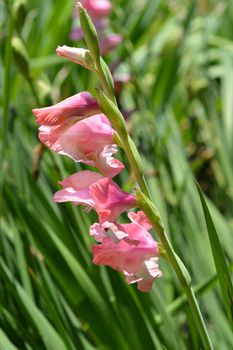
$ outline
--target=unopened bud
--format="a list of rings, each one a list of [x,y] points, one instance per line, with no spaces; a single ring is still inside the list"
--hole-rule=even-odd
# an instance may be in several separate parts
[[[86,10],[85,10],[80,2],[77,2],[77,8],[79,12],[81,26],[87,46],[90,51],[92,57],[95,62],[99,62],[100,58],[100,52],[98,36],[97,32],[93,23],[91,19]]]
[[[65,46],[60,46],[56,49],[56,53],[60,56],[61,56],[73,62],[93,71],[96,71],[95,64],[91,56],[90,51],[82,48],[68,47],[70,46],[63,45]]]

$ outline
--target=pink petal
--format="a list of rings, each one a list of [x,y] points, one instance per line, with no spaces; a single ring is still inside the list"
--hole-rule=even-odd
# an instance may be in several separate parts
[[[55,125],[62,124],[67,118],[73,119],[73,123],[78,120],[80,120],[90,116],[99,112],[99,107],[97,101],[91,96],[89,92],[82,92],[66,99],[52,106],[38,109],[33,109],[33,113],[34,113],[36,117],[36,121],[38,124],[49,125]]]
[[[99,156],[98,165],[98,167],[101,171],[103,173],[107,176],[111,178],[115,176],[121,172],[124,168],[124,165],[117,159],[111,156],[113,154],[117,152],[117,146],[114,144],[109,145],[105,146],[103,150]]]
[[[157,264],[158,260],[157,256],[152,247],[138,246],[133,246],[122,240],[118,243],[113,243],[110,238],[105,238],[101,244],[93,247],[93,263],[100,265],[106,265],[111,267],[116,270],[123,272],[126,278],[126,283],[138,283],[138,288],[142,291],[149,291],[151,288],[154,280],[162,275],[159,269]]]
[[[158,259],[157,257],[153,257],[148,260],[145,261],[142,265],[140,269],[136,274],[124,272],[125,278],[126,278],[126,282],[129,284],[137,282],[138,286],[138,289],[143,292],[147,292],[151,290],[152,286],[153,283],[155,279],[161,277],[162,275],[161,271],[159,270],[158,263]]]
[[[108,16],[112,8],[112,7],[111,3],[107,0],[79,0],[86,9],[90,15],[91,16],[95,18],[100,18]]]
[[[65,202],[69,201],[75,204],[80,204],[89,206],[94,208],[94,202],[90,194],[89,187],[94,183],[102,178],[101,174],[86,170],[84,170],[70,176],[64,180],[59,183],[63,186],[63,189],[55,193],[54,198],[54,202]]]
[[[132,223],[137,223],[142,226],[145,230],[149,230],[153,227],[152,226],[149,220],[143,211],[140,211],[136,212],[132,212],[128,213],[128,216]]]
[[[90,192],[95,203],[96,210],[98,214],[100,222],[109,221],[113,222],[116,221],[120,214],[125,211],[135,206],[136,202],[135,196],[128,193],[123,192],[117,184],[113,182],[110,178],[103,178],[94,184],[90,186]]]

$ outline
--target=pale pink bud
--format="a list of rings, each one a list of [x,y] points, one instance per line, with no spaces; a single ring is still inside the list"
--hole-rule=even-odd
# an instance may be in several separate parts
[[[58,46],[57,50],[56,48],[56,53],[60,56],[61,56],[77,64],[81,65],[87,69],[94,71],[96,70],[94,62],[90,54],[90,51],[82,48],[71,47],[64,45],[62,46]]]

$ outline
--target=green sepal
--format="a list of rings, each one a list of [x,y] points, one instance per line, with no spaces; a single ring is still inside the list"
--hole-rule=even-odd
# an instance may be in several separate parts
[[[97,89],[96,90],[97,94],[97,98],[101,111],[106,115],[113,127],[118,133],[121,139],[122,140],[127,137],[128,133],[127,132],[125,121],[123,116],[114,103],[101,91]]]
[[[156,232],[159,236],[163,234],[164,230],[164,227],[161,218],[157,209],[155,206],[145,194],[138,189],[136,189],[136,195],[138,206],[142,209],[149,219],[151,223],[155,229]]]

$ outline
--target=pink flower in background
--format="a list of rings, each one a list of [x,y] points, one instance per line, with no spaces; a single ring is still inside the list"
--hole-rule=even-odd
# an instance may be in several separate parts
[[[102,53],[102,54],[106,54],[110,52],[114,49],[122,42],[123,38],[121,35],[112,33],[111,34],[107,34],[104,36],[100,38],[100,49]]]
[[[81,92],[62,101],[52,106],[37,109],[33,109],[33,112],[36,117],[36,123],[50,126],[53,125],[60,125],[64,123],[68,119],[74,123],[80,120],[90,116],[99,112],[99,107],[97,101],[93,98],[89,92]]]
[[[65,202],[69,201],[75,204],[80,204],[86,206],[90,209],[94,207],[94,202],[91,196],[90,191],[90,185],[91,185],[99,180],[104,177],[101,174],[87,170],[84,170],[70,176],[64,180],[58,183],[64,188],[55,193],[54,198],[54,202]]]
[[[95,224],[91,226],[90,232],[95,239],[102,243],[93,247],[93,262],[98,265],[106,265],[111,267],[116,270],[123,272],[127,283],[138,283],[138,289],[145,292],[150,290],[155,279],[162,276],[162,274],[158,266],[158,260],[159,252],[157,243],[149,233],[137,222],[133,222],[130,224],[121,224],[112,226],[108,224]],[[144,217],[142,221],[144,224]]]
[[[129,209],[135,207],[136,203],[136,199],[134,195],[124,192],[120,188],[120,187],[109,178],[104,178],[90,186],[90,192],[93,199],[95,203],[95,208],[97,212],[99,218],[100,224],[106,221],[115,222],[118,218],[120,214]]]
[[[110,1],[106,0],[79,0],[79,1],[88,12],[92,19],[101,18],[107,17],[109,15],[112,8]]]
[[[109,24],[108,19],[112,6],[110,2],[106,0],[81,0],[80,2],[89,14],[99,35],[100,47],[102,54],[107,54],[115,48],[121,43],[123,39],[121,35],[112,33],[108,34],[109,28]],[[77,41],[83,39],[83,33],[81,28],[79,24],[75,24],[71,32],[70,36],[71,40]],[[74,16],[74,21],[77,22],[76,20],[77,16],[75,11]]]

